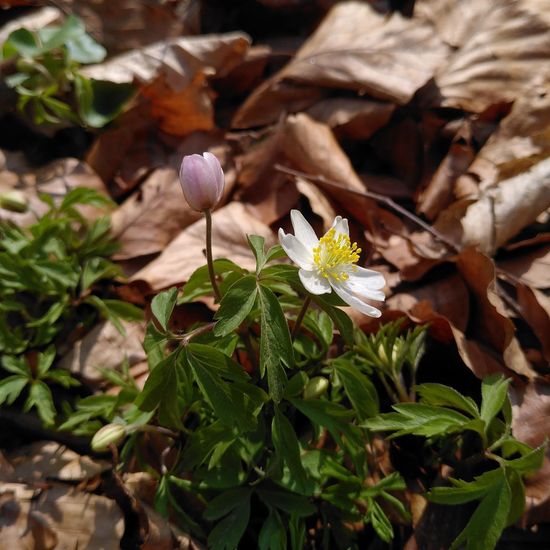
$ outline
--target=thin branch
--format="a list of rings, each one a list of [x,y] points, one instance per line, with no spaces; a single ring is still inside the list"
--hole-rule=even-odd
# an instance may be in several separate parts
[[[395,202],[390,198],[380,194],[369,191],[360,191],[348,188],[334,181],[328,179],[321,175],[311,175],[301,171],[295,170],[279,164],[275,164],[274,168],[279,171],[288,175],[305,179],[313,183],[317,183],[331,187],[347,193],[366,198],[369,198],[386,205],[391,209],[407,218],[430,233],[438,240],[443,243],[450,249],[455,252],[459,252],[459,246],[443,234],[424,221]]]

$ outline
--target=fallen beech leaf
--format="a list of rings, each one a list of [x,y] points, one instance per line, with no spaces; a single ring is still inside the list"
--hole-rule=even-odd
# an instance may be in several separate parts
[[[81,455],[64,446],[52,441],[39,441],[27,446],[19,447],[7,457],[11,466],[11,471],[7,472],[3,469],[0,475],[2,481],[20,482],[30,484],[48,479],[56,479],[62,481],[81,481],[93,477],[110,468],[109,462],[93,459],[88,456]]]
[[[191,209],[185,200],[181,188],[177,171],[172,168],[160,168],[153,172],[140,188],[138,192],[126,200],[114,213],[112,217],[113,234],[121,246],[114,255],[114,259],[128,259],[160,252],[180,230],[189,225],[201,217],[201,214]]]
[[[521,309],[521,313],[534,332],[541,344],[545,359],[550,363],[550,299],[547,295],[540,291],[522,284],[516,285],[518,303]]]
[[[143,94],[151,101],[152,115],[160,120],[161,128],[168,133],[180,136],[188,134],[195,130],[214,128],[213,111],[209,87],[206,82],[207,77],[225,75],[242,60],[249,46],[249,38],[240,32],[231,34],[193,37],[177,37],[122,54],[104,63],[87,67],[82,72],[91,78],[119,83],[130,83],[136,80],[141,84]]]
[[[547,382],[537,381],[524,385],[510,387],[510,398],[512,403],[513,421],[512,425],[514,437],[534,447],[544,444],[550,436],[550,386]],[[528,525],[541,522],[546,522],[550,520],[550,448],[547,448],[544,462],[542,468],[529,476],[526,480],[526,510],[523,522]]]
[[[319,122],[327,124],[339,136],[352,139],[367,139],[388,123],[395,109],[395,104],[362,99],[342,98],[331,98],[319,102],[307,110],[307,114]]]
[[[146,359],[146,355],[143,349],[142,344],[145,333],[145,328],[143,324],[122,322],[126,335],[121,335],[111,323],[106,321],[96,326],[81,340],[77,341],[71,349],[63,356],[58,365],[90,383],[99,383],[104,379],[97,367],[116,370],[125,360],[131,366]]]
[[[202,252],[205,246],[205,220],[201,219],[183,230],[165,249],[161,255],[131,277],[132,281],[141,280],[146,281],[154,291],[180,284],[188,279],[195,269],[205,264],[205,258]],[[213,213],[213,254],[214,258],[226,257],[246,268],[252,269],[256,263],[245,239],[247,234],[254,234],[262,236],[266,239],[266,245],[270,246],[275,243],[274,235],[270,228],[250,214],[244,204],[237,202],[232,202]]]
[[[336,182],[349,189],[361,192],[365,190],[365,186],[354,170],[349,159],[341,149],[331,130],[324,124],[313,121],[310,117],[304,114],[289,116],[284,127],[284,138],[282,142],[282,149],[285,155],[294,167],[306,173],[316,176],[322,176],[329,180]],[[324,186],[320,183],[320,187],[344,209],[349,211],[360,221],[367,225],[369,212],[373,213],[377,211],[377,206],[372,200],[355,195],[348,195],[341,190],[330,186]]]
[[[495,282],[495,266],[489,258],[472,248],[468,248],[460,252],[457,258],[457,267],[475,298],[475,307],[476,315],[472,317],[469,327],[469,332],[475,334],[481,342],[485,343],[502,356],[503,362],[510,370],[532,379],[537,376],[525,357],[514,334],[515,330],[514,325],[507,315],[504,303],[496,291]]]
[[[103,496],[80,492],[73,488],[57,485],[41,490],[39,498],[27,497],[20,491],[2,495],[0,499],[3,520],[1,531],[2,547],[11,549],[24,548],[51,550],[63,548],[95,548],[107,550],[115,550],[120,548],[120,541],[124,531],[124,521],[120,510],[115,502]]]
[[[495,251],[537,218],[538,215],[550,206],[550,157],[535,165],[527,171],[509,179],[499,182],[498,186],[483,190],[473,203],[473,199],[458,201],[441,213],[435,225],[438,230],[465,246],[475,246],[486,255],[493,255]]]
[[[400,104],[406,104],[418,89],[434,76],[436,70],[445,60],[447,48],[434,33],[431,25],[425,22],[407,19],[396,13],[386,16],[379,14],[367,3],[355,1],[336,3],[313,35],[309,38],[286,66],[252,94],[244,103],[234,119],[234,124],[239,127],[248,127],[275,121],[280,114],[281,107],[273,109],[274,104],[284,105],[293,84],[310,87],[338,88],[355,91]],[[293,88],[301,99],[307,98],[307,92]],[[292,105],[292,110],[296,110],[296,105]]]
[[[436,86],[429,86],[420,93],[420,101],[423,105],[459,108],[471,112],[479,113],[496,103],[513,101],[538,84],[543,84],[548,77],[548,63],[550,59],[550,36],[548,24],[533,11],[523,10],[521,2],[506,0],[497,4],[486,1],[461,3],[449,12],[442,4],[439,14],[455,25],[458,19],[458,39],[462,44],[450,57],[446,63],[440,65],[434,80]],[[460,22],[460,11],[469,11],[467,26]]]
[[[112,54],[138,48],[157,41],[159,37],[170,38],[187,34],[194,34],[193,30],[198,30],[195,22],[196,16],[196,10],[188,2],[185,10],[175,10],[173,4],[165,3],[136,2],[132,0],[118,0],[114,2],[107,0],[95,0],[91,2],[79,0],[60,0],[59,5],[68,9],[79,16],[84,22],[87,30]]]
[[[533,88],[515,102],[509,115],[502,120],[498,129],[488,140],[478,154],[466,173],[457,180],[458,197],[465,195],[459,188],[474,188],[480,185],[481,189],[486,189],[497,184],[501,180],[510,178],[524,172],[550,155],[550,95],[546,93],[548,85]]]
[[[533,288],[542,289],[550,288],[550,252],[547,247],[537,247],[527,250],[521,250],[517,253],[507,258],[498,260],[497,264],[500,269],[518,279],[523,283]]]
[[[325,232],[329,230],[332,225],[337,214],[331,203],[324,193],[315,185],[308,181],[300,178],[296,179],[296,186],[299,192],[308,199],[313,212],[322,218],[323,222],[323,228]]]

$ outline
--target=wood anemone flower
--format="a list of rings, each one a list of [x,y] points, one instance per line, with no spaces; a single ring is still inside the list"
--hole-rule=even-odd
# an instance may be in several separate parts
[[[315,295],[330,293],[333,289],[338,296],[350,306],[371,317],[380,317],[381,313],[378,309],[365,302],[365,298],[384,302],[385,296],[381,289],[385,286],[385,280],[382,274],[356,265],[361,251],[355,243],[350,243],[348,220],[337,215],[328,233],[318,239],[312,227],[298,210],[291,210],[291,219],[295,235],[287,234],[279,228],[279,241],[289,258],[300,267],[299,277],[307,291]]]

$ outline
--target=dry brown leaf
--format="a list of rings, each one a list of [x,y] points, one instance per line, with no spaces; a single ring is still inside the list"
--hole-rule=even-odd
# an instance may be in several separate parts
[[[3,468],[0,472],[0,479],[4,481],[17,482],[30,484],[53,479],[61,481],[81,481],[93,477],[110,468],[110,464],[104,461],[92,459],[88,456],[79,454],[64,446],[52,441],[40,441],[26,446],[20,447],[8,455],[10,466],[9,472]]]
[[[507,0],[499,2],[477,1],[455,3],[449,14],[442,4],[434,4],[442,10],[434,15],[435,20],[439,15],[450,22],[443,24],[443,36],[449,38],[449,33],[444,30],[455,23],[457,35],[451,37],[451,41],[458,41],[462,44],[439,69],[435,77],[435,86],[430,86],[421,93],[421,104],[460,108],[470,112],[480,113],[496,103],[514,101],[535,86],[542,86],[549,81],[550,39],[549,25],[533,11],[522,9],[522,1]],[[459,19],[460,11],[467,12],[467,25]]]
[[[550,206],[550,157],[535,165],[527,171],[504,181],[500,181],[497,187],[491,187],[481,191],[477,199],[464,199],[453,204],[440,214],[435,225],[437,229],[463,246],[476,246],[482,252],[488,255],[492,255],[511,238],[520,232],[525,227],[536,220],[537,216]]]
[[[327,124],[339,136],[352,139],[367,139],[388,123],[395,109],[395,104],[362,99],[344,98],[331,98],[319,102],[307,110],[307,114],[319,122]]]
[[[307,99],[307,92],[299,86],[312,87],[339,88],[354,91],[400,104],[406,104],[418,89],[434,76],[436,68],[443,62],[447,54],[447,49],[435,34],[430,24],[403,18],[400,14],[395,13],[389,17],[379,14],[367,3],[355,1],[336,3],[313,35],[303,45],[288,65],[253,93],[244,103],[234,119],[234,124],[239,127],[248,127],[275,121],[282,109],[294,111],[299,107],[295,104],[288,107],[287,95],[294,90],[300,99]]]
[[[169,38],[188,34],[192,31],[198,31],[197,8],[194,2],[185,1],[180,3],[176,12],[173,4],[162,2],[137,2],[133,0],[95,0],[91,2],[87,0],[59,0],[56,4],[81,17],[84,22],[87,30],[91,34],[112,54],[142,47],[158,40],[159,37]]]
[[[529,378],[538,376],[528,362],[514,334],[515,330],[514,325],[507,315],[507,311],[503,301],[496,291],[495,280],[495,266],[489,258],[472,248],[468,248],[460,252],[457,259],[457,265],[458,269],[474,296],[475,313],[470,320],[469,330],[470,334],[475,334],[477,339],[486,344],[498,354],[502,356],[504,364],[512,371]]]
[[[498,266],[505,274],[509,274],[523,283],[531,287],[539,289],[545,289],[550,288],[550,252],[547,247],[536,247],[526,250],[521,250],[516,254],[504,259],[498,260]]]
[[[550,95],[548,85],[534,88],[515,102],[509,115],[503,119],[498,129],[488,140],[464,175],[457,180],[457,197],[465,196],[467,190],[479,186],[483,189],[487,189],[504,179],[510,178],[526,171],[550,155]]]
[[[517,284],[516,288],[517,292],[517,300],[524,318],[531,327],[538,339],[542,347],[544,357],[550,366],[550,297],[537,289],[531,288],[522,284]]]
[[[142,280],[148,283],[153,290],[158,290],[180,284],[188,279],[195,269],[206,264],[203,252],[205,245],[205,220],[201,219],[185,229],[168,245],[161,255],[131,277],[133,281]],[[246,268],[253,269],[255,262],[246,240],[246,234],[254,234],[262,236],[266,239],[266,246],[274,245],[274,235],[270,228],[250,214],[244,204],[237,202],[233,202],[213,213],[213,258],[228,258]]]
[[[328,231],[332,225],[337,214],[331,203],[324,193],[315,185],[308,181],[297,177],[296,184],[297,190],[308,199],[313,212],[322,218],[324,231]]]
[[[186,135],[196,130],[211,130],[214,126],[211,92],[206,79],[213,76],[223,76],[241,62],[245,55],[249,45],[249,38],[240,32],[231,34],[194,37],[177,37],[122,54],[104,63],[87,67],[82,71],[87,77],[119,83],[130,83],[136,81],[141,84],[143,93],[151,102],[153,116],[159,120],[162,129],[168,133],[180,136]]]
[[[510,398],[512,403],[513,419],[512,426],[514,437],[534,447],[544,444],[550,436],[550,386],[547,382],[539,381],[520,386],[514,386],[510,388]],[[547,448],[544,462],[542,468],[529,476],[526,480],[526,512],[524,516],[524,522],[528,525],[541,522],[546,522],[550,520],[550,448]]]
[[[354,170],[349,159],[339,145],[330,129],[324,124],[313,121],[310,117],[304,114],[289,116],[284,126],[284,138],[282,142],[282,149],[292,166],[306,173],[316,176],[322,176],[341,185],[346,188],[354,191],[361,192],[365,190],[364,184]],[[346,210],[350,212],[360,221],[367,225],[369,214],[376,212],[377,207],[372,200],[343,192],[342,190],[320,184],[326,194],[335,200],[344,210],[338,213],[343,214]]]
[[[114,213],[112,217],[113,234],[121,246],[114,255],[114,259],[128,259],[160,252],[180,230],[189,225],[201,217],[201,214],[191,209],[185,200],[181,188],[177,171],[172,168],[160,168],[153,172],[140,188],[138,192],[126,200]]]
[[[12,32],[21,28],[25,28],[32,31],[40,30],[41,29],[48,25],[57,24],[62,20],[62,12],[57,7],[47,6],[31,12],[26,12],[22,15],[13,19],[0,28],[0,44],[4,43]]]
[[[121,321],[125,331],[125,335],[121,335],[112,323],[106,321],[96,326],[81,340],[77,341],[71,349],[63,356],[58,365],[90,383],[99,383],[103,381],[103,377],[98,368],[111,369],[117,369],[126,361],[131,366],[147,358],[142,346],[145,330],[144,324]]]

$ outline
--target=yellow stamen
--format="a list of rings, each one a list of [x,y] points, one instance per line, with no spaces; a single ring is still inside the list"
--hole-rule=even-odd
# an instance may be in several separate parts
[[[356,270],[357,266],[353,265],[359,260],[359,256],[361,249],[357,247],[357,243],[351,243],[349,237],[343,234],[336,235],[335,229],[331,228],[319,241],[319,245],[313,249],[313,254],[314,262],[319,272],[323,277],[327,278],[331,277],[337,281],[346,281],[349,277],[349,269]]]

